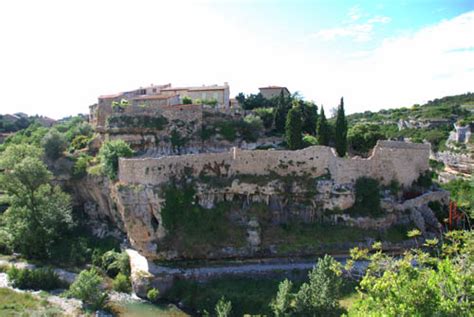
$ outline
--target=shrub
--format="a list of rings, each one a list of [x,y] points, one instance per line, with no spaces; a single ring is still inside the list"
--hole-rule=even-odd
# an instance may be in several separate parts
[[[55,129],[50,129],[46,135],[42,138],[41,144],[45,151],[46,156],[51,159],[55,159],[59,158],[66,148],[67,146],[67,141],[65,136],[61,133]]]
[[[114,277],[121,273],[129,277],[130,273],[129,255],[125,252],[118,252],[111,250],[104,253],[101,258],[101,268],[105,270],[110,277]]]
[[[152,302],[157,302],[160,294],[158,289],[154,288],[153,288],[149,290],[148,290],[147,294],[147,298]]]
[[[427,189],[427,188],[431,187],[433,183],[432,179],[432,175],[433,175],[431,171],[427,171],[424,173],[420,174],[418,178],[415,182],[414,185],[418,186],[419,187]]]
[[[71,148],[74,150],[78,150],[86,148],[90,140],[91,140],[90,137],[83,135],[78,135],[72,140],[71,144]]]
[[[376,215],[381,213],[380,193],[379,182],[373,178],[365,177],[361,177],[356,180],[355,187],[355,203],[353,207],[354,211],[359,214],[363,214]]]
[[[226,301],[225,297],[221,297],[217,303],[215,307],[215,312],[217,317],[228,317],[231,315],[232,305],[230,301]]]
[[[38,290],[51,290],[65,287],[65,283],[61,281],[56,273],[52,269],[48,268],[42,268],[30,270],[31,269],[19,269],[15,267],[11,267],[7,272],[8,277],[13,287],[21,289]]]
[[[72,176],[77,179],[79,179],[87,175],[87,170],[89,163],[92,159],[92,157],[88,155],[84,154],[81,154],[77,159],[73,167]]]
[[[245,117],[242,123],[240,129],[241,127],[240,131],[244,140],[248,142],[255,142],[258,138],[260,134],[263,129],[263,123],[261,118],[257,116],[250,114]]]
[[[101,288],[103,281],[102,277],[99,275],[95,269],[81,271],[77,278],[71,285],[67,293],[68,297],[73,297],[82,300],[86,304],[91,306],[93,310],[104,308],[107,297],[107,293],[103,292]]]
[[[133,156],[133,151],[130,147],[125,141],[121,140],[113,140],[115,141],[110,141],[103,144],[99,152],[99,156],[104,169],[105,174],[110,178],[114,180],[117,176],[118,166],[118,161],[120,157],[129,157]]]
[[[112,286],[114,290],[118,292],[129,293],[131,292],[131,283],[129,277],[125,275],[122,273],[118,273],[114,279],[112,283]]]
[[[182,103],[185,104],[192,104],[192,102],[193,102],[191,98],[187,96],[184,96],[182,99]]]
[[[302,140],[305,147],[316,145],[318,145],[318,142],[316,137],[308,134],[306,134],[303,138]]]
[[[274,119],[274,115],[273,113],[274,109],[272,108],[256,108],[258,109],[254,109],[254,113],[259,117],[260,117],[263,123],[263,126],[268,130],[272,128]]]

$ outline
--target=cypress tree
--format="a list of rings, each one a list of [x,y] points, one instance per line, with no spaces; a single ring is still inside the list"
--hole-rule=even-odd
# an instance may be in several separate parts
[[[317,136],[318,144],[321,145],[327,146],[329,145],[330,133],[329,126],[326,118],[325,115],[323,106],[321,106],[321,110],[317,124]]]
[[[301,149],[303,144],[302,141],[302,119],[301,110],[299,106],[295,106],[289,110],[286,121],[285,131],[286,137],[286,141],[289,149],[294,150]]]
[[[285,125],[287,116],[289,109],[289,104],[288,99],[284,95],[282,90],[278,98],[277,107],[275,112],[275,116],[274,120],[275,124],[275,130],[278,132],[284,132],[285,130]]]
[[[345,157],[347,150],[347,137],[348,125],[346,117],[345,118],[344,103],[343,99],[342,97],[337,112],[335,131],[335,135],[336,151],[340,157]]]

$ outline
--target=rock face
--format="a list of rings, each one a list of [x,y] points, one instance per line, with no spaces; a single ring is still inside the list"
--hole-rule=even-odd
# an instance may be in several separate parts
[[[429,192],[416,198],[401,202],[393,198],[384,200],[382,206],[386,212],[383,216],[377,218],[352,216],[349,212],[342,213],[354,204],[355,196],[353,183],[337,184],[334,180],[302,177],[282,178],[257,178],[250,179],[244,177],[234,179],[230,182],[214,183],[220,179],[205,178],[201,180],[194,180],[194,200],[202,209],[211,211],[222,203],[230,204],[228,215],[230,220],[235,226],[243,229],[245,233],[245,245],[229,246],[207,253],[205,258],[215,258],[252,257],[278,255],[278,251],[262,249],[262,223],[255,208],[266,214],[265,218],[270,220],[265,225],[276,226],[295,222],[306,223],[320,223],[344,225],[370,230],[388,230],[392,225],[414,223],[423,233],[441,230],[439,223],[427,205],[432,201],[439,201],[443,204],[447,203],[449,193],[442,191]],[[86,177],[77,188],[78,200],[84,203],[86,212],[97,219],[106,219],[115,225],[127,235],[131,245],[148,259],[182,259],[185,255],[174,249],[163,249],[163,241],[172,239],[163,224],[162,212],[165,201],[162,186],[113,183],[98,177]]]

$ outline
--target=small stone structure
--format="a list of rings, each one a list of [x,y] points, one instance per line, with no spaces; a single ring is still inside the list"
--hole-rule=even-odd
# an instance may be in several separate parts
[[[187,174],[197,177],[203,175],[207,176],[228,177],[245,174],[252,175],[267,175],[275,173],[281,176],[290,175],[308,176],[315,177],[327,175],[338,184],[353,183],[357,178],[365,176],[377,179],[383,184],[388,184],[393,180],[397,180],[402,186],[409,186],[418,176],[429,168],[428,164],[430,149],[430,144],[416,144],[392,141],[379,141],[374,149],[372,156],[366,159],[358,158],[339,158],[330,147],[320,146],[313,146],[299,151],[284,151],[262,150],[249,151],[233,148],[230,152],[198,154],[155,158],[142,158],[120,159],[119,164],[119,180],[123,183],[154,185],[166,183],[173,177],[178,177]]]

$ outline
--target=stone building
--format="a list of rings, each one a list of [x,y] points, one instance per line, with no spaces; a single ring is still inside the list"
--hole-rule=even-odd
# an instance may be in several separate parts
[[[454,140],[455,142],[464,143],[468,143],[471,136],[471,132],[470,125],[461,126],[456,124],[454,124],[455,132],[454,136]]]
[[[161,90],[161,93],[165,95],[179,95],[182,101],[182,97],[189,97],[194,101],[198,99],[202,101],[209,100],[213,100],[217,101],[217,108],[229,108],[230,104],[230,91],[228,83],[224,83],[224,85],[219,85],[188,87],[167,87]]]
[[[268,87],[263,87],[259,88],[259,90],[263,97],[267,99],[270,99],[279,96],[283,91],[284,96],[286,96],[290,95],[290,94],[289,90],[285,87],[275,86],[266,86]]]

